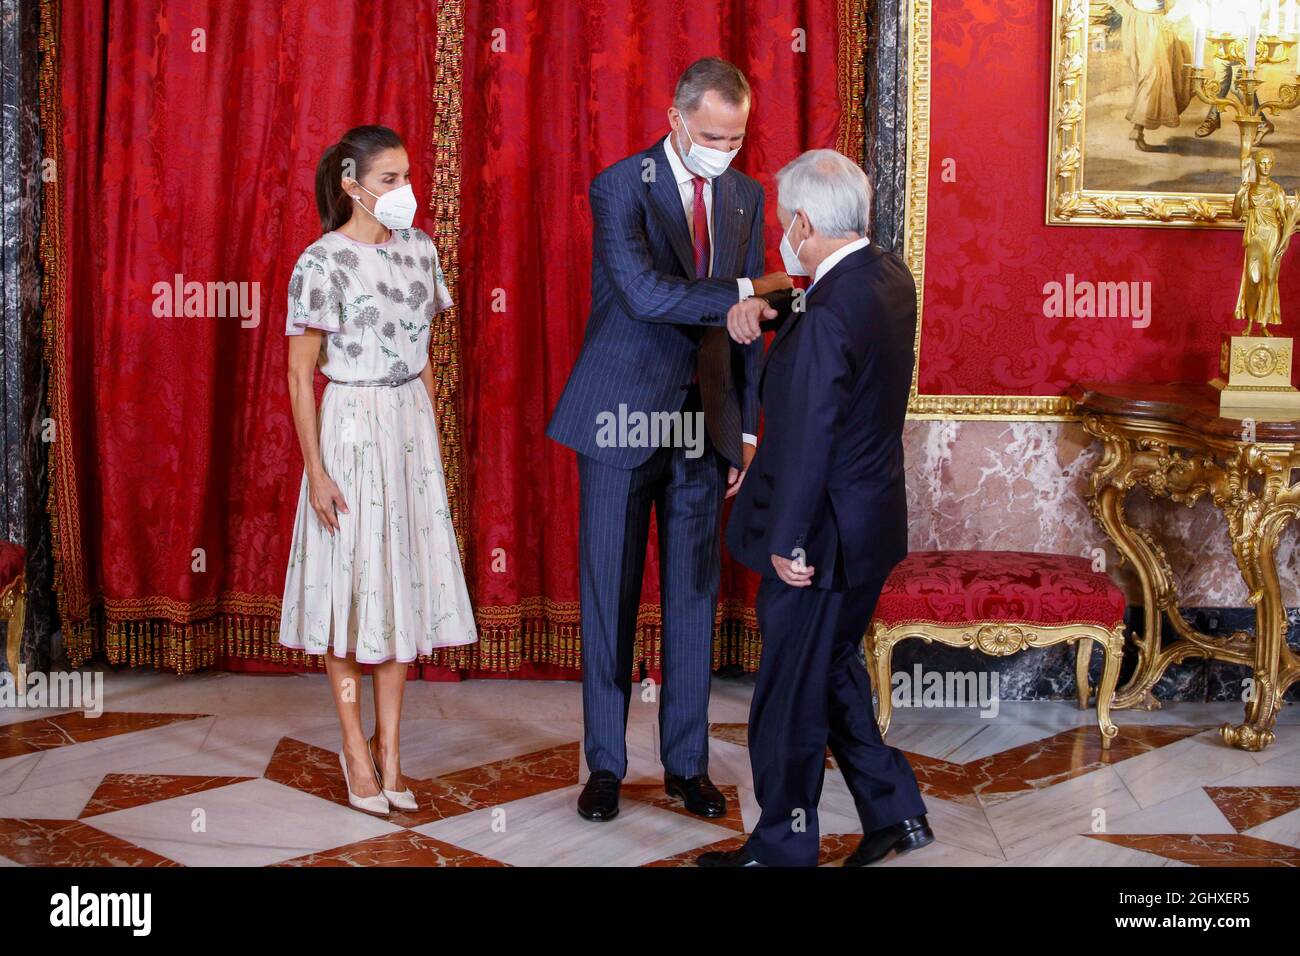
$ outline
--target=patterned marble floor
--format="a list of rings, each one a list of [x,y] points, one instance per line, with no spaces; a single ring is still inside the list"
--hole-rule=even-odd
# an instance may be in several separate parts
[[[0,709],[0,865],[241,866],[432,865],[463,866],[682,866],[706,849],[737,847],[757,816],[746,750],[745,724],[751,681],[715,680],[711,713],[711,776],[730,798],[730,815],[714,822],[693,818],[664,796],[656,750],[656,707],[634,699],[629,729],[630,764],[620,817],[604,825],[582,821],[573,806],[584,778],[578,684],[493,681],[408,685],[404,714],[403,767],[422,809],[378,820],[349,809],[336,755],[338,733],[325,680],[319,676],[106,674],[104,715],[94,719],[75,712]],[[937,843],[884,866],[1076,865],[1127,866],[1300,866],[1300,708],[1285,708],[1274,746],[1256,755],[1225,747],[1214,729],[1224,720],[1240,720],[1239,704],[1172,704],[1157,712],[1120,712],[1120,736],[1109,753],[1101,751],[1092,715],[1066,702],[1007,702],[995,719],[958,709],[898,709],[888,740],[908,753],[923,789]],[[823,864],[836,865],[855,847],[860,830],[844,780],[830,759],[820,810]]]

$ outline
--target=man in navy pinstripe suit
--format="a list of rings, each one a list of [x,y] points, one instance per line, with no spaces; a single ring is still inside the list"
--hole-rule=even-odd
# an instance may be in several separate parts
[[[680,798],[691,812],[710,818],[726,814],[725,800],[707,777],[707,717],[713,631],[720,576],[720,517],[724,498],[738,491],[755,448],[759,414],[757,379],[762,344],[735,345],[725,331],[726,312],[743,298],[791,286],[784,272],[763,276],[763,188],[728,165],[743,141],[750,105],[749,86],[736,66],[708,57],[684,71],[667,114],[672,131],[665,139],[599,173],[590,188],[593,228],[592,302],[583,346],[548,428],[548,436],[577,451],[580,483],[580,590],[582,615],[585,757],[591,773],[577,806],[586,819],[607,820],[617,815],[619,785],[627,769],[625,734],[631,691],[633,644],[652,507],[659,531],[664,686],[660,695],[660,749],[667,794]]]

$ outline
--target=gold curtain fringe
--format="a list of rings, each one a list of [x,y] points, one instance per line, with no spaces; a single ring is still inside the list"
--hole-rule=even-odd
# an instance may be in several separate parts
[[[158,618],[122,619],[98,609],[90,618],[64,627],[64,646],[71,667],[80,667],[99,653],[114,666],[147,667],[183,674],[214,666],[223,658],[255,660],[304,669],[322,669],[320,658],[278,644],[278,618],[239,614],[222,614],[201,622],[175,622]]]
[[[227,658],[261,661],[305,670],[321,670],[323,658],[278,644],[278,617],[243,614],[221,614],[200,622],[174,622],[158,618],[124,619],[98,609],[91,617],[64,627],[64,645],[70,665],[77,669],[99,654],[113,666],[146,667],[186,674],[212,667]],[[534,618],[480,628],[478,644],[437,649],[417,662],[462,671],[515,672],[530,664],[551,666],[576,672],[581,668],[581,640],[579,624]],[[745,617],[720,619],[714,630],[712,668],[739,665],[748,673],[757,669],[762,641],[750,610]],[[638,669],[659,670],[662,666],[662,631],[656,607],[639,622],[635,636],[634,661]]]
[[[761,654],[761,635],[756,623],[752,621],[731,619],[723,622],[715,634],[713,649],[712,668],[716,670],[722,667],[738,665],[747,673],[757,672]]]
[[[56,428],[55,440],[49,443],[47,458],[48,490],[45,504],[50,519],[54,591],[61,620],[79,620],[89,614],[90,604],[86,594],[85,563],[82,555],[75,467],[72,454],[65,335],[65,285],[63,237],[63,123],[59,55],[61,0],[41,0],[39,7],[39,102],[45,157],[57,174],[43,178],[43,201],[39,237],[39,254],[42,270],[42,356],[48,368],[48,413]]]
[[[429,346],[435,386],[435,413],[438,422],[448,504],[460,554],[468,567],[472,557],[467,553],[469,520],[463,470],[464,446],[462,431],[463,409],[459,339],[460,311],[459,256],[462,141],[462,85],[464,26],[463,0],[443,0],[438,4],[435,49],[435,73],[432,93],[434,170],[429,207],[433,215],[433,238],[453,306],[433,317]]]

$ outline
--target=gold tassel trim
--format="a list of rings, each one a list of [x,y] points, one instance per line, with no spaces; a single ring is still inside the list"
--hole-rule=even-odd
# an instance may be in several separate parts
[[[79,667],[99,653],[114,666],[149,667],[185,674],[214,666],[226,658],[262,661],[297,669],[320,670],[323,658],[278,644],[279,617],[226,613],[198,622],[176,622],[154,618],[124,619],[99,609],[89,618],[64,627],[64,646],[72,668]],[[576,672],[581,668],[581,629],[579,623],[527,619],[509,624],[492,624],[480,628],[478,644],[439,649],[418,658],[418,662],[460,671],[517,672],[527,664],[551,666]],[[747,617],[719,619],[715,629],[711,667],[739,666],[750,672],[757,670],[762,642],[750,610]],[[658,606],[646,606],[638,623],[635,638],[634,662],[636,669],[659,670],[662,666],[662,630]]]
[[[839,0],[837,11],[838,41],[837,64],[840,119],[838,124],[837,149],[860,165],[864,163],[865,137],[865,78],[867,29],[865,0]]]

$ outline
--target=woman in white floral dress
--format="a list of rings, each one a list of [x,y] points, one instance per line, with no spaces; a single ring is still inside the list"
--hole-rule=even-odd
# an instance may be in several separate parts
[[[286,576],[279,640],[285,646],[324,657],[342,727],[341,765],[352,807],[375,814],[416,807],[414,797],[402,782],[399,754],[400,711],[408,664],[436,648],[473,643],[478,639],[449,512],[432,398],[434,383],[428,359],[431,317],[452,304],[431,238],[411,225],[415,207],[407,154],[397,134],[383,126],[354,128],[324,154],[317,170],[316,199],[325,233],[301,254],[290,278],[287,323],[291,404],[305,464]],[[374,664],[375,736],[368,741],[362,729],[359,695],[362,664]],[[318,364],[328,380],[318,414],[314,404],[313,373]]]

